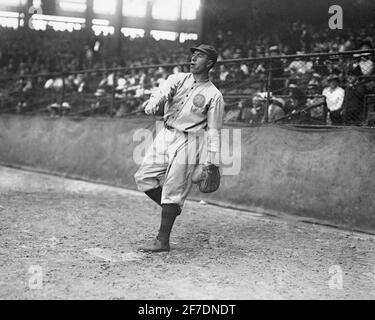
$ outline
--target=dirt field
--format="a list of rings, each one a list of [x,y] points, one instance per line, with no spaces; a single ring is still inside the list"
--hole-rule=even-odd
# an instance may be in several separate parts
[[[188,202],[172,233],[171,252],[151,255],[137,252],[137,248],[143,240],[155,236],[159,222],[159,209],[142,194],[121,189],[0,167],[0,298],[5,299],[354,299],[375,299],[375,236],[344,231],[322,226],[280,219],[249,212],[242,212],[194,202]]]

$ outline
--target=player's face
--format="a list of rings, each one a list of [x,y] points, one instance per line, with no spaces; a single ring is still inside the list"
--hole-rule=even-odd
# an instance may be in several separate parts
[[[208,56],[204,53],[199,51],[195,51],[191,57],[190,72],[194,74],[199,74],[207,72],[212,63]]]

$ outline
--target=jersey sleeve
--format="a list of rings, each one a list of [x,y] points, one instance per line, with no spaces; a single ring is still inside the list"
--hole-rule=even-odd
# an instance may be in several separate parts
[[[179,84],[182,78],[180,74],[173,74],[175,75],[170,75],[158,88],[154,89],[149,100],[149,103],[153,105],[158,107],[162,105],[168,100],[172,99],[176,92]]]
[[[219,133],[223,123],[224,105],[224,100],[222,95],[218,94],[214,99],[207,113],[207,133],[208,137],[207,142],[207,148],[209,160],[211,163],[210,159],[214,158],[216,153],[220,152],[220,133]]]

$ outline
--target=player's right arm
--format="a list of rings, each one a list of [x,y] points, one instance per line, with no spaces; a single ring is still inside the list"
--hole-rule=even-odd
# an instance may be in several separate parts
[[[175,94],[181,77],[178,73],[174,75],[171,75],[157,88],[153,91],[149,100],[145,108],[145,113],[149,115],[154,114],[158,111],[160,107],[164,105],[167,100],[171,100]]]
[[[212,104],[209,108],[207,115],[207,133],[208,137],[207,146],[207,162],[210,163],[215,164],[217,159],[217,155],[220,150],[220,131],[222,127],[223,123],[224,107],[224,100],[222,95],[220,92],[213,100]]]

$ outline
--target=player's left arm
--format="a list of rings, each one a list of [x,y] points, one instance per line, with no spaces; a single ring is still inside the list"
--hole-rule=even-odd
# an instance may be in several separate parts
[[[224,104],[224,100],[222,95],[218,94],[213,100],[211,104],[207,113],[207,138],[208,136],[207,143],[207,162],[214,164],[218,164],[218,160],[219,160],[217,156],[220,150],[220,130],[223,124]]]

